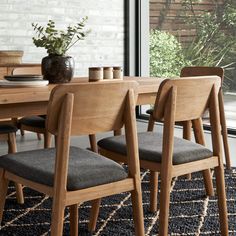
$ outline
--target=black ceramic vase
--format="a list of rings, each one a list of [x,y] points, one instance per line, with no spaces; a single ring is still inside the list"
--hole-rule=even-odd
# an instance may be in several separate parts
[[[70,82],[74,74],[74,60],[72,57],[68,56],[49,55],[49,56],[43,58],[42,61],[42,69],[43,79],[49,81],[49,83],[66,83]]]

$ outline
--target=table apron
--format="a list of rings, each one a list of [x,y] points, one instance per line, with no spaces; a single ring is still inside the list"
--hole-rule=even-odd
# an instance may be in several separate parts
[[[0,104],[0,119],[2,119],[14,117],[20,117],[34,115],[42,115],[47,113],[47,109],[48,101],[40,101],[36,102],[26,102],[18,103],[4,104]],[[155,102],[156,97],[156,93],[142,93],[144,94],[139,94],[138,97],[137,105],[154,104]]]
[[[138,94],[137,106],[138,105],[144,105],[151,104],[155,104],[156,97],[157,93],[156,92],[154,93],[142,93]]]
[[[48,101],[41,101],[37,102],[32,102],[18,103],[4,104],[0,104],[0,119],[11,118],[21,117],[25,116],[36,115],[42,115],[47,113],[47,109]]]

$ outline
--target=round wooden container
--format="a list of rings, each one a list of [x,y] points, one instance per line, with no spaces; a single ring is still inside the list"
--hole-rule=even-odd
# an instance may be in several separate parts
[[[91,82],[103,80],[103,68],[101,67],[90,67],[89,70],[89,82]]]
[[[0,51],[0,65],[11,64],[20,64],[22,61],[23,51],[13,51],[4,50]]]
[[[113,79],[122,79],[123,75],[122,77],[122,67],[116,66],[114,67],[113,68]]]
[[[113,67],[103,67],[103,79],[113,79]]]

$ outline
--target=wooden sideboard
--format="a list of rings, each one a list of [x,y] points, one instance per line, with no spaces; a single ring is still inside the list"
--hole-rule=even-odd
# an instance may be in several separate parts
[[[0,79],[3,79],[5,75],[11,75],[13,70],[16,68],[23,67],[38,67],[42,65],[40,64],[24,63],[20,63],[22,64],[12,64],[0,65]]]

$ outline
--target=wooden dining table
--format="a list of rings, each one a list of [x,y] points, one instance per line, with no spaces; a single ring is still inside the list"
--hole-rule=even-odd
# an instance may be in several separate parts
[[[50,94],[52,90],[58,84],[49,84],[48,86],[40,87],[0,87],[0,119],[33,115],[39,115],[46,114],[47,110],[47,105],[49,100]],[[137,81],[139,85],[138,88],[138,98],[137,105],[154,104],[156,95],[160,84],[163,80],[162,78],[148,77],[124,77],[124,81],[129,80]],[[71,83],[79,83],[88,82],[88,78],[84,77],[77,77],[72,80]]]
[[[47,107],[50,96],[52,89],[58,84],[49,84],[48,86],[40,87],[23,87],[19,88],[13,87],[0,87],[0,119],[19,117],[34,115],[42,115],[47,113]],[[159,87],[164,78],[156,77],[139,77],[125,76],[123,79],[126,81],[136,81],[138,84],[138,96],[137,105],[154,104]],[[196,140],[203,144],[205,143],[202,126],[201,119],[199,119],[192,123],[193,127],[194,133],[201,133],[201,140]],[[192,128],[191,121],[186,121],[188,122],[184,122],[183,129],[183,133],[186,138],[190,140]],[[88,82],[88,77],[77,77],[72,80],[71,83],[81,83]],[[96,151],[97,148],[95,135],[90,135],[90,143],[92,150]],[[115,134],[120,134],[120,131],[115,131]]]

